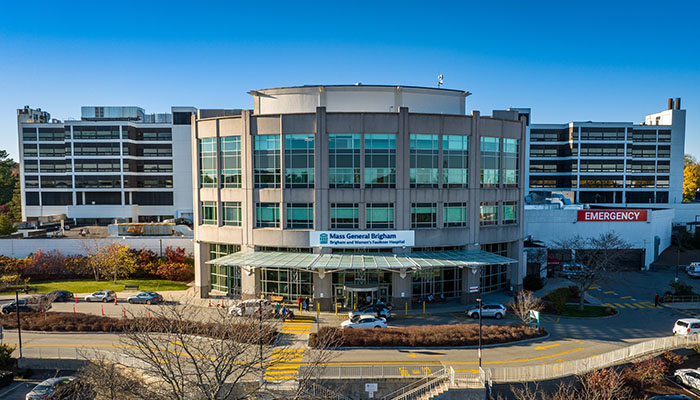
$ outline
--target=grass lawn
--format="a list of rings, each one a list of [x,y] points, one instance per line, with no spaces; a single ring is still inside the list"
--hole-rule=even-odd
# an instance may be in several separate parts
[[[116,284],[111,281],[77,280],[52,281],[38,282],[30,282],[29,286],[37,288],[36,293],[47,293],[56,290],[66,290],[75,293],[89,293],[100,290],[106,290],[123,291],[125,285],[138,285],[140,291],[158,291],[185,290],[189,287],[184,283],[164,280],[150,279],[133,279],[129,280],[119,280]],[[14,294],[14,292],[2,293],[5,294]]]
[[[566,317],[599,317],[611,315],[605,312],[608,307],[601,306],[585,305],[583,311],[579,310],[577,305],[566,304],[560,315]]]

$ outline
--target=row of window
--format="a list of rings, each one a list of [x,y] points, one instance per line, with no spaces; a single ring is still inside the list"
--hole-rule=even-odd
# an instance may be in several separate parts
[[[30,191],[26,191],[26,206],[73,205],[116,205],[121,204],[121,192],[76,192],[76,198],[74,203],[73,192],[50,192],[44,191],[40,192]],[[125,192],[125,204],[160,206],[173,206],[173,192]]]
[[[43,176],[27,175],[25,178],[25,188],[39,188],[39,182],[41,182],[41,188],[122,188],[121,182],[125,188],[173,188],[173,180],[172,176],[127,176],[123,177],[119,175],[114,175],[75,176],[75,184],[73,184],[73,177],[69,176]]]
[[[565,176],[531,176],[529,182],[530,188],[574,188],[578,187],[583,188],[638,188],[642,187],[649,188],[669,188],[669,176],[628,176],[624,180],[622,176],[581,176],[578,180]]]
[[[593,157],[625,157],[625,144],[614,143],[612,144],[587,144],[581,145],[580,150],[578,146],[564,145],[530,145],[530,157],[568,157],[572,156]],[[666,158],[670,158],[670,146],[666,145],[632,145],[626,147],[626,153],[628,157],[639,158],[647,158],[651,157]]]
[[[581,128],[580,140],[630,140],[634,142],[670,142],[671,138],[671,130],[644,129],[628,129],[625,135],[625,128]],[[530,134],[530,142],[560,141],[579,140],[578,128],[548,129],[538,129],[532,128]]]
[[[119,126],[73,126],[72,139],[77,140],[98,140],[125,139],[151,141],[168,141],[172,140],[172,133],[170,128],[139,127],[125,126],[121,126],[121,135]],[[23,141],[63,141],[71,139],[71,126],[65,127],[50,127],[46,128],[24,127],[22,131]]]
[[[517,202],[482,202],[480,206],[481,225],[517,224]],[[359,203],[331,203],[330,212],[330,229],[360,229]],[[373,203],[365,205],[365,229],[395,229],[395,212],[394,205],[390,203]],[[314,229],[314,206],[310,203],[286,203],[286,229]],[[412,203],[411,208],[411,229],[427,228],[436,228],[438,224],[438,203]],[[255,228],[281,228],[280,203],[263,203],[255,204]],[[445,203],[441,206],[443,214],[443,227],[466,227],[468,222],[467,203]],[[240,202],[221,202],[222,224],[226,226],[242,226],[242,208]],[[202,201],[201,206],[201,223],[205,225],[219,225],[217,201]],[[503,212],[499,220],[499,209]]]
[[[71,148],[71,143],[63,144],[23,144],[23,151],[24,157],[70,157],[71,155],[78,156],[118,156],[122,155],[129,156],[158,157],[172,157],[172,144],[124,144],[120,154],[120,144],[116,142],[104,142],[102,143],[73,143]]]
[[[396,134],[331,134],[328,139],[329,149],[329,188],[361,188],[361,176],[362,140],[364,140],[364,188],[396,188]],[[469,137],[452,135],[410,135],[410,187],[468,187]],[[215,138],[199,139],[200,187],[213,187],[236,188],[241,187],[241,157],[240,136]],[[481,157],[480,182],[483,187],[491,187],[499,185],[516,187],[518,183],[519,140],[482,137],[480,145]],[[285,164],[284,188],[313,188],[315,183],[314,162],[315,148],[314,135],[310,134],[284,135],[285,144],[284,157]],[[255,188],[278,188],[282,187],[280,135],[258,135],[254,137],[253,172]],[[442,177],[439,176],[441,149],[442,153]],[[503,163],[501,167],[501,152]]]
[[[121,172],[121,161],[118,159],[75,159],[71,162],[70,160],[41,160],[40,164],[37,160],[28,160],[24,161],[24,169],[25,173],[57,173],[84,172]],[[125,160],[124,165],[124,172],[172,172],[172,160]]]
[[[669,173],[670,169],[670,161],[639,161],[606,159],[602,160],[587,160],[581,160],[577,163],[570,160],[534,160],[530,162],[530,172],[537,173],[576,172],[580,169],[581,172],[625,172],[625,164],[628,173]]]

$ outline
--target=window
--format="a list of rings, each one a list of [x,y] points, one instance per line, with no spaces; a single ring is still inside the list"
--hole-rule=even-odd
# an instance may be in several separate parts
[[[670,146],[664,145],[660,145],[658,148],[658,158],[670,158]]]
[[[216,138],[205,138],[199,140],[200,173],[200,187],[217,187],[217,155]]]
[[[438,187],[439,149],[439,135],[410,135],[410,183],[411,187]]]
[[[437,207],[436,203],[413,203],[411,207],[411,222],[412,228],[433,228],[437,226]]]
[[[39,128],[39,141],[65,141],[65,136],[64,127],[58,128]]]
[[[256,203],[256,228],[280,228],[280,211],[278,203]]]
[[[35,144],[25,144],[24,143],[23,148],[24,157],[37,157],[38,153],[37,145]]]
[[[43,206],[54,205],[73,205],[73,194],[70,192],[41,192],[41,201]]]
[[[314,188],[314,134],[295,134],[293,135],[285,135],[285,187],[290,188]]]
[[[212,290],[237,295],[241,295],[241,270],[240,266],[218,265],[210,265],[210,274]],[[234,246],[232,245],[218,245],[221,246]],[[218,246],[213,244],[212,244],[209,246]]]
[[[28,188],[39,188],[39,183],[38,176],[26,175],[25,176],[25,187]]]
[[[331,203],[331,211],[330,209],[331,217],[331,229],[341,229],[346,228],[351,229],[355,229],[359,228],[359,219],[358,204],[348,203]]]
[[[38,161],[36,160],[26,160],[22,163],[24,164],[24,169],[25,173],[37,173],[38,171]]]
[[[439,299],[441,295],[447,298],[459,297],[462,293],[462,283],[463,269],[458,267],[436,267],[432,268],[414,271],[412,275],[412,295],[419,300],[424,299],[429,295]]]
[[[173,125],[191,125],[191,118],[192,112],[173,112]]]
[[[507,225],[508,224],[517,224],[518,222],[517,217],[517,213],[518,209],[517,202],[513,201],[508,201],[503,203],[503,208],[502,223]]]
[[[142,144],[124,143],[123,148],[123,154],[126,155],[136,156],[155,157],[172,157],[172,144]]]
[[[41,176],[41,188],[72,188],[72,178],[69,176]]]
[[[40,164],[40,173],[60,173],[71,172],[71,168],[72,169],[70,160],[42,160]]]
[[[257,135],[254,139],[254,180],[255,188],[281,188],[280,163],[280,135]]]
[[[481,293],[486,293],[504,289],[508,286],[507,272],[508,268],[508,264],[491,264],[485,265],[481,268]]]
[[[173,170],[172,164],[172,160],[141,160],[125,159],[125,163],[124,167],[125,171],[132,172],[172,172]],[[77,163],[76,166],[77,169]]]
[[[517,187],[519,178],[519,139],[513,139],[503,138],[503,185],[506,187]]]
[[[78,200],[79,205],[83,195],[85,196],[85,205],[116,205],[121,204],[122,200],[121,192],[77,192]]]
[[[443,186],[450,188],[466,188],[468,185],[468,166],[469,154],[468,150],[469,136],[443,135]]]
[[[40,157],[66,157],[66,145],[62,144],[39,144],[39,153]],[[70,150],[68,153],[70,156]]]
[[[671,140],[671,131],[669,130],[659,130],[658,133],[658,141],[661,142],[670,142]]]
[[[467,210],[466,203],[445,203],[443,207],[443,218],[444,226],[449,227],[463,227],[467,226]]]
[[[36,141],[37,139],[37,132],[36,128],[29,128],[25,127],[22,129],[23,141]]]
[[[121,172],[121,165],[120,160],[116,159],[75,159],[75,172]],[[70,171],[70,164],[69,162],[66,168]],[[44,163],[42,161],[42,169]]]
[[[217,203],[213,201],[202,201],[201,204],[201,219],[203,225],[218,225],[217,214]]]
[[[581,127],[581,140],[625,140],[625,128],[595,128]]]
[[[394,229],[394,205],[390,203],[375,203],[366,205],[366,225],[367,229]]]
[[[480,137],[480,179],[481,187],[494,187],[498,185],[499,181],[499,138],[489,137]]]
[[[241,144],[239,136],[232,136],[228,137],[220,137],[221,155],[221,183],[224,188],[241,188]]]
[[[260,268],[260,281],[262,294],[266,296],[282,296],[288,302],[296,301],[297,297],[302,297],[307,298],[312,296],[313,292],[313,272],[307,271],[301,271],[284,268]]]
[[[74,143],[73,146],[74,156],[120,156],[120,143]]]
[[[25,197],[26,195],[26,205],[29,206],[38,206],[39,204],[39,192],[26,192]]]
[[[328,139],[329,153],[329,188],[360,188],[360,159],[361,143],[359,134],[331,134]]]
[[[240,202],[223,202],[223,226],[241,226],[241,220],[242,208]]]
[[[85,176],[75,176],[75,188],[121,188],[122,183],[122,179],[120,175],[89,175]]]
[[[487,225],[496,225],[498,222],[498,208],[496,202],[481,202],[480,207],[480,223],[482,226]]]
[[[313,204],[307,203],[287,203],[286,216],[288,229],[313,229]]]
[[[372,188],[391,188],[395,187],[396,173],[396,135],[392,134],[366,134],[364,138],[365,150],[365,187]]]
[[[132,192],[132,204],[139,205],[173,205],[173,192]]]
[[[119,126],[73,126],[73,138],[76,140],[97,140],[120,139],[120,133]]]
[[[124,188],[173,188],[173,179],[171,175],[165,176],[147,176],[124,176]]]

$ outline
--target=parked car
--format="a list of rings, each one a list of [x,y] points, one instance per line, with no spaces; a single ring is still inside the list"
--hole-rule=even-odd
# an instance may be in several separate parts
[[[26,394],[25,399],[28,400],[33,400],[46,399],[55,391],[60,387],[68,384],[77,378],[70,376],[66,376],[64,377],[60,377],[48,379],[42,382],[33,388],[30,392]]]
[[[583,264],[576,262],[566,262],[562,264],[562,275],[568,279],[574,278],[583,274]]]
[[[53,291],[46,294],[47,298],[48,298],[53,302],[69,302],[75,301],[75,297],[74,294],[68,291],[62,290],[56,290],[58,291]]]
[[[700,333],[700,319],[694,318],[684,318],[676,321],[673,328],[673,335],[686,335],[691,334]]]
[[[359,315],[354,318],[351,318],[341,323],[341,328],[385,328],[387,327],[385,319],[370,315]]]
[[[682,384],[694,389],[700,389],[700,370],[694,369],[680,369],[675,371],[674,376],[675,381]]]
[[[116,293],[111,290],[105,290],[101,291],[97,291],[89,295],[85,296],[85,301],[88,302],[96,301],[99,302],[110,302],[116,300]]]
[[[268,316],[274,314],[274,308],[272,304],[269,300],[265,299],[249,299],[234,305],[229,308],[229,314],[240,316],[249,316],[258,315],[258,310],[262,308],[263,315]]]
[[[694,400],[689,397],[685,395],[679,394],[675,394],[671,395],[657,395],[649,398],[646,400]]]
[[[162,296],[156,292],[142,292],[137,295],[128,297],[127,301],[131,304],[137,303],[146,304],[161,304],[164,300]]]
[[[690,277],[695,278],[700,277],[700,264],[696,263],[691,263],[690,265],[686,267],[686,272]]]
[[[13,301],[10,303],[4,304],[0,310],[4,314],[8,314],[12,312],[17,312],[18,308],[20,312],[38,312],[45,311],[51,308],[50,302],[44,300],[43,296],[38,296],[34,297],[26,298],[19,299],[19,302]]]
[[[383,318],[387,320],[391,318],[391,310],[388,306],[384,305],[369,305],[364,307],[363,307],[358,310],[351,311],[347,314],[351,320],[354,316],[361,315],[370,315],[377,316],[378,308],[380,311],[379,315]]]
[[[481,306],[482,312],[482,317],[493,317],[499,319],[506,315],[507,308],[501,304],[495,303],[490,304],[485,304]],[[476,319],[479,318],[479,307],[466,311],[466,314]]]

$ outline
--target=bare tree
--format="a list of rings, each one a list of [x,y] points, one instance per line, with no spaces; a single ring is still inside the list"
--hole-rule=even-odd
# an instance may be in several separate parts
[[[511,310],[523,323],[528,322],[531,310],[540,311],[543,309],[543,304],[541,300],[530,291],[523,291],[517,294],[515,303],[514,301],[509,305]]]
[[[584,297],[585,293],[592,286],[598,283],[610,272],[615,268],[617,263],[624,254],[624,250],[630,248],[629,244],[613,231],[610,231],[594,237],[585,238],[578,235],[568,239],[564,239],[554,243],[556,248],[571,250],[574,255],[574,260],[582,265],[580,269],[575,270],[570,279],[574,282],[580,293],[579,306],[580,311],[584,309]]]

